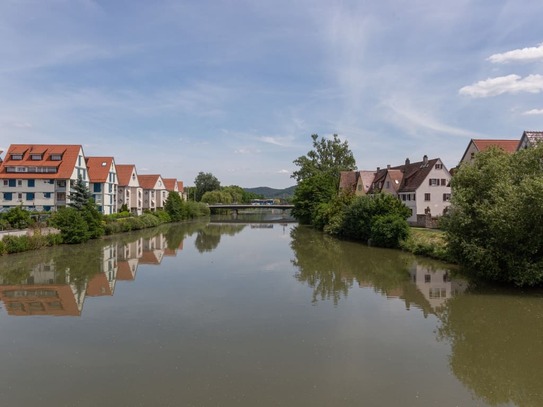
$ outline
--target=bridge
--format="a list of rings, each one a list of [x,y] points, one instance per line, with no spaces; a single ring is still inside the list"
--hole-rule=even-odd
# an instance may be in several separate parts
[[[269,204],[263,205],[241,204],[210,204],[207,206],[211,209],[229,209],[237,212],[238,210],[243,209],[275,209],[286,210],[294,208],[294,205],[288,204]]]

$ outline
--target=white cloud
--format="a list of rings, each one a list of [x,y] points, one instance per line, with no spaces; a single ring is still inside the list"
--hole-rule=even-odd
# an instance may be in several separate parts
[[[279,174],[290,174],[291,172],[285,169],[282,169],[277,172]]]
[[[524,115],[543,115],[543,109],[532,109],[522,113]]]
[[[487,60],[493,63],[497,63],[522,62],[529,62],[541,59],[543,60],[543,42],[536,47],[530,47],[519,49],[509,51],[504,53],[494,54],[487,58]]]
[[[537,74],[528,76],[523,78],[515,74],[505,76],[501,77],[489,78],[471,85],[463,87],[459,90],[459,94],[474,97],[487,97],[496,96],[505,93],[519,93],[521,92],[536,93],[543,91],[543,76]]]

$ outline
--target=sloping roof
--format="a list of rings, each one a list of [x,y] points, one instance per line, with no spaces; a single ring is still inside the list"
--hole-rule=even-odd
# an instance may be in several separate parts
[[[340,186],[339,184],[340,189],[349,192],[354,192],[356,187],[357,179],[358,175],[357,171],[341,171],[340,174]]]
[[[386,168],[384,169],[378,169],[375,173],[374,178],[370,187],[368,191],[371,194],[375,194],[381,192],[382,186],[382,184],[386,178],[387,174],[387,170]]]
[[[87,157],[86,160],[90,182],[93,183],[105,183],[108,179],[110,169],[114,161],[113,157]]]
[[[130,264],[128,261],[118,261],[118,268],[116,276],[117,281],[130,281],[134,280],[135,276],[132,272]]]
[[[388,174],[392,181],[393,188],[397,193],[401,185],[403,178],[404,173],[400,170],[394,169],[390,169],[389,171],[388,169]]]
[[[526,137],[527,138],[530,145],[533,146],[537,143],[543,141],[543,131],[524,131],[522,137]]]
[[[158,174],[153,174],[151,175],[138,175],[138,178],[140,186],[144,189],[155,189],[155,187],[160,179],[162,179],[160,175]]]
[[[178,191],[179,192],[184,192],[184,185],[183,181],[177,181]]]
[[[376,174],[375,171],[371,171],[361,170],[363,171],[359,171],[359,181],[357,182],[361,182],[363,186],[365,192],[368,192],[371,187]]]
[[[166,189],[167,190],[171,192],[173,192],[176,190],[177,184],[177,179],[175,178],[162,178],[163,182]]]
[[[12,144],[7,151],[4,161],[0,166],[0,177],[5,179],[22,178],[45,179],[70,179],[76,165],[79,153],[82,149],[82,145],[42,145],[20,144]],[[6,167],[15,167],[57,168],[55,173],[47,172],[7,172]],[[63,158],[59,161],[55,161],[51,160],[51,154],[61,154]],[[22,160],[14,160],[11,158],[12,154],[22,154]],[[31,158],[31,154],[42,154],[42,160],[36,160]]]
[[[417,190],[428,175],[431,170],[440,159],[436,157],[435,159],[425,160],[418,162],[405,164],[400,166],[394,167],[391,169],[396,169],[403,172],[403,179],[398,192],[413,192]]]
[[[512,153],[516,151],[519,144],[519,140],[514,140],[492,139],[472,139],[472,140],[479,152],[484,151],[493,146],[498,147],[504,150],[505,152]]]
[[[117,175],[119,186],[128,186],[131,179],[131,176],[134,169],[135,172],[135,165],[129,164],[117,164],[116,167]]]
[[[109,296],[113,295],[107,276],[103,271],[94,275],[87,285],[86,294],[88,297],[104,296],[108,295]]]

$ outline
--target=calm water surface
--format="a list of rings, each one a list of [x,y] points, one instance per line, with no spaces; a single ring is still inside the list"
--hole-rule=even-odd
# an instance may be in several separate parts
[[[59,247],[0,259],[0,401],[5,406],[452,406],[543,406],[543,297],[540,292],[509,292],[471,287],[445,265],[395,251],[375,249],[348,242],[341,242],[294,224],[189,223],[124,235],[80,246]]]

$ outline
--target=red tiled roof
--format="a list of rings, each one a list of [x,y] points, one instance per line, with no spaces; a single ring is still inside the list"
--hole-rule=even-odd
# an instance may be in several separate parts
[[[184,185],[183,181],[179,181],[177,182],[178,188],[178,192],[184,192]]]
[[[117,175],[119,186],[124,186],[122,187],[128,186],[129,182],[130,182],[132,173],[135,169],[135,165],[129,164],[117,164],[116,167]]]
[[[94,275],[91,280],[87,283],[86,295],[92,297],[109,295],[113,294],[110,287],[109,282],[105,273],[101,272]]]
[[[484,151],[493,146],[499,147],[505,151],[505,152],[512,153],[516,151],[520,140],[514,140],[492,139],[471,139],[477,148],[479,152]]]
[[[134,276],[131,269],[130,265],[128,261],[119,261],[118,264],[118,268],[116,276],[117,281],[129,281],[134,280]]]
[[[76,165],[79,153],[82,149],[81,145],[36,145],[12,144],[6,154],[4,161],[0,166],[0,178],[9,179],[14,179],[21,178],[26,179],[30,178],[35,179],[70,179]],[[37,172],[7,172],[6,167],[33,167],[42,168],[46,167],[53,168],[57,168],[57,173]],[[51,154],[62,154],[62,161],[55,161],[51,160]],[[31,160],[31,153],[38,154],[42,154],[42,160]],[[12,154],[23,154],[22,160],[11,160]]]
[[[358,175],[356,171],[341,171],[340,174],[340,181],[339,185],[340,189],[349,192],[354,192],[354,191],[356,187],[357,179],[357,175]]]
[[[138,178],[140,186],[144,189],[154,189],[158,181],[161,177],[161,176],[157,174],[154,174],[150,175],[138,175]]]
[[[93,183],[102,183],[107,181],[109,175],[109,171],[111,167],[114,160],[113,157],[87,157],[86,160],[90,182]]]
[[[167,190],[171,192],[174,192],[176,188],[177,184],[177,179],[173,178],[163,178],[163,182],[166,189]]]

